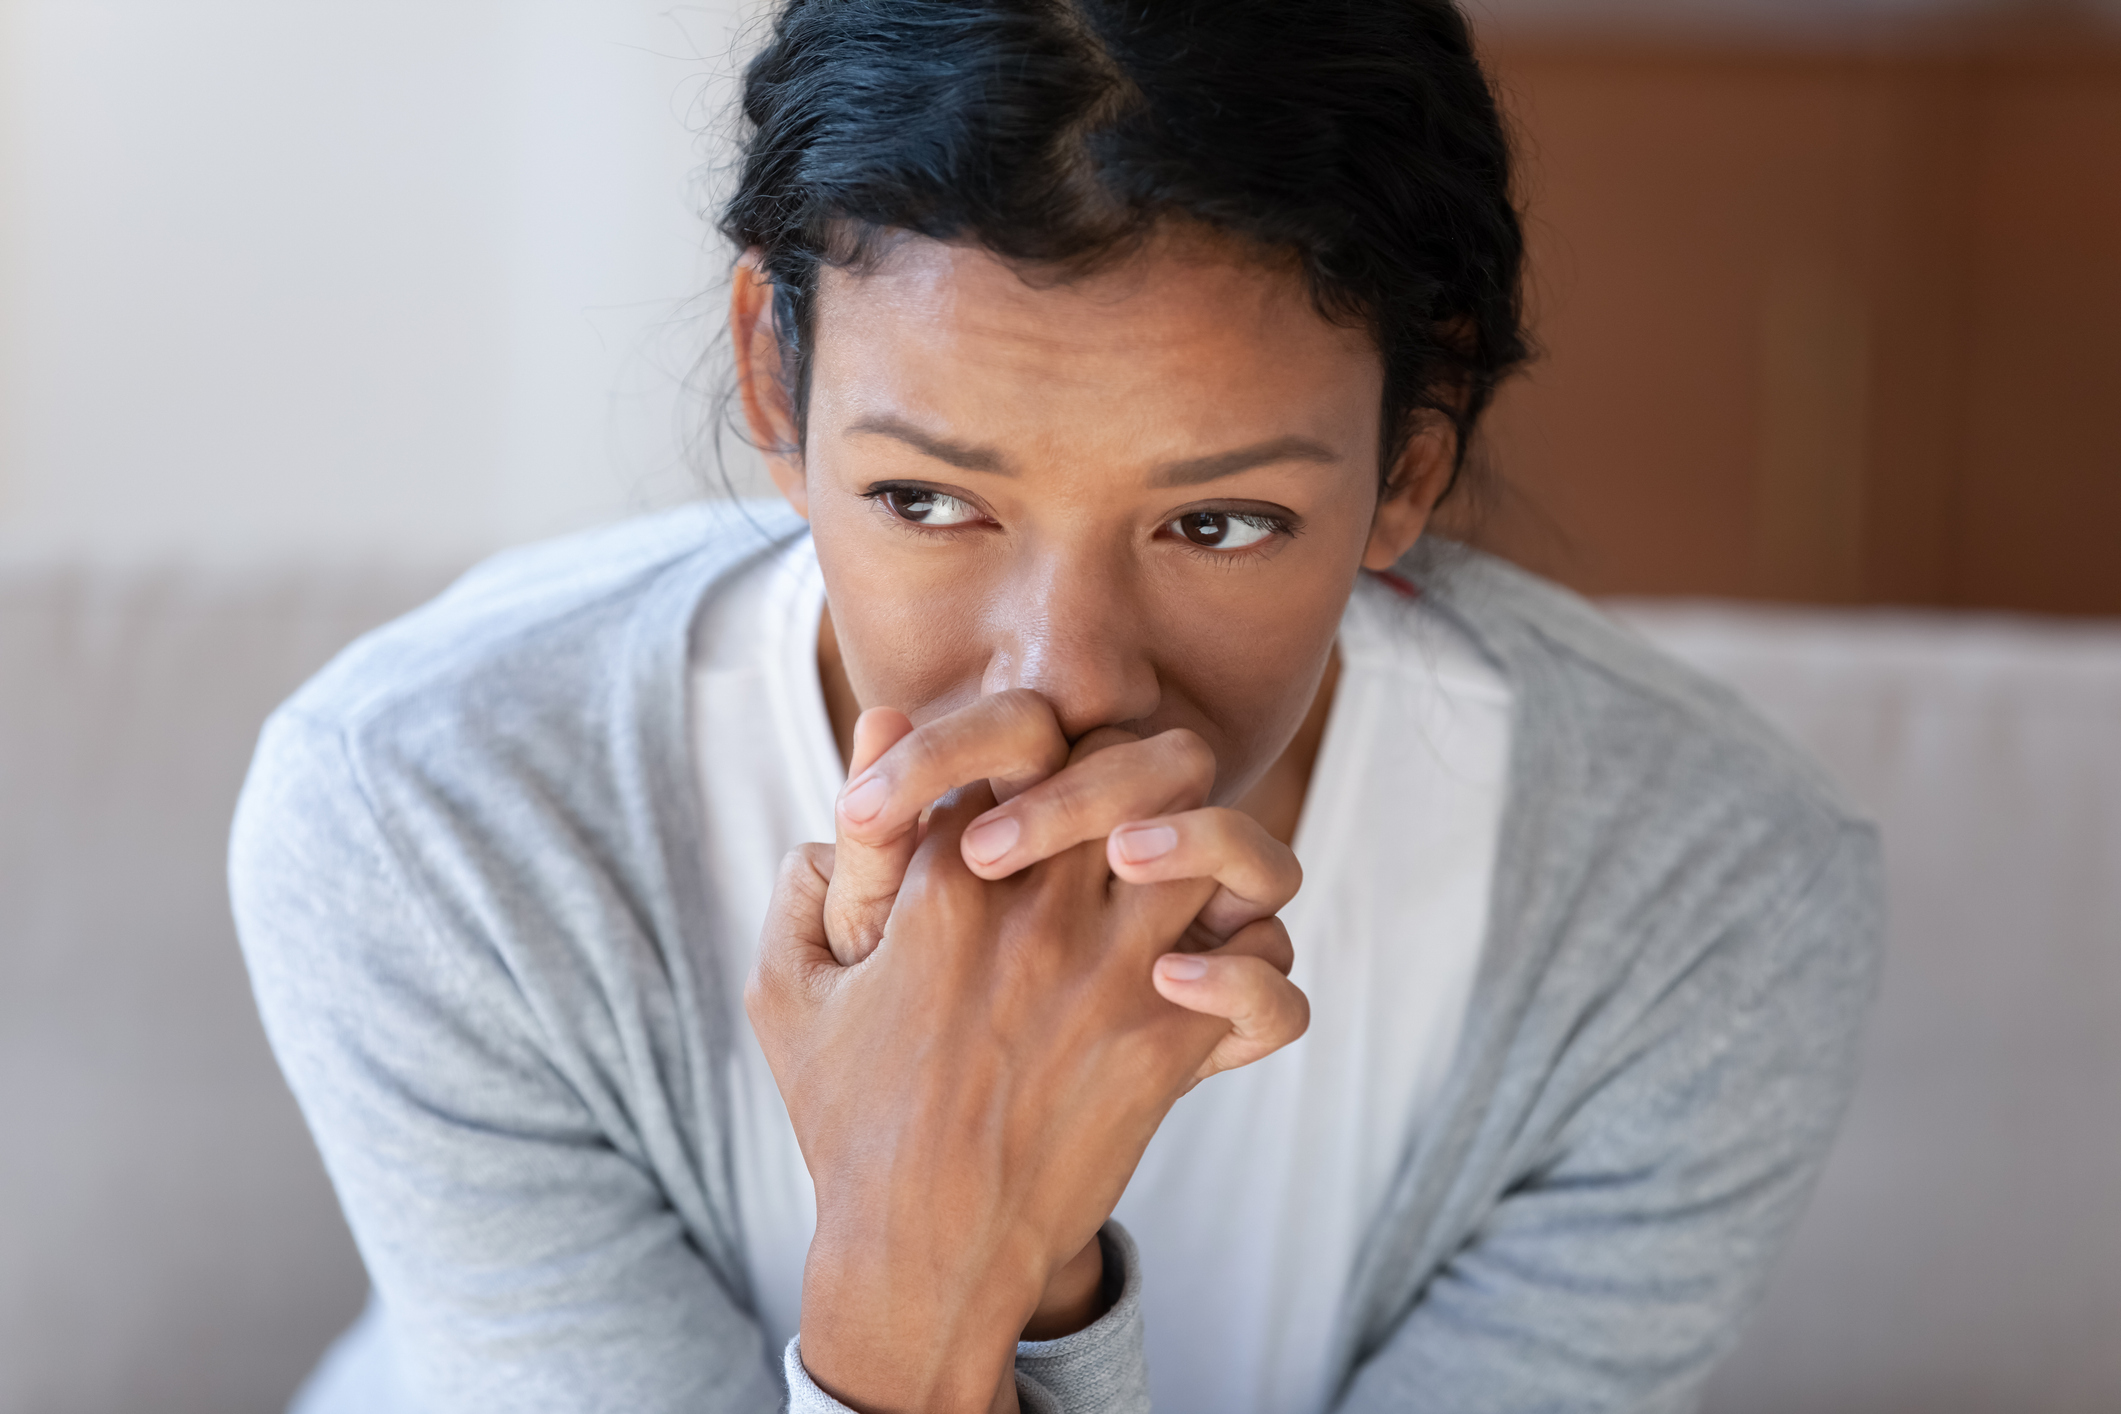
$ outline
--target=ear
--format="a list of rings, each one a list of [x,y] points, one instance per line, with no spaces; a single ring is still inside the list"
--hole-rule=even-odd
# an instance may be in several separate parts
[[[1386,571],[1414,545],[1427,526],[1438,501],[1450,483],[1457,452],[1457,434],[1449,418],[1431,410],[1421,415],[1421,422],[1395,464],[1376,509],[1362,562],[1365,570]]]
[[[741,256],[732,279],[729,319],[736,373],[743,410],[751,440],[762,452],[775,485],[798,514],[807,518],[807,490],[796,417],[784,374],[781,346],[775,330],[774,284],[764,268],[760,251],[754,247]]]

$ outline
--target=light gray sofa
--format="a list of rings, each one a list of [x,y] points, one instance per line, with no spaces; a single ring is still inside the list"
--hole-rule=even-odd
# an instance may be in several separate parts
[[[362,1299],[364,1278],[323,1176],[258,1030],[228,920],[221,873],[226,824],[257,726],[270,708],[347,639],[434,592],[440,572],[376,567],[240,573],[126,572],[20,565],[0,570],[0,1410],[7,1414],[261,1414],[277,1408]],[[1764,1311],[1709,1400],[1714,1414],[2108,1414],[2121,1409],[2121,627],[2067,628],[1995,621],[1624,605],[1645,632],[1738,684],[1833,768],[1887,829],[1895,920],[1886,994],[1850,1128]]]

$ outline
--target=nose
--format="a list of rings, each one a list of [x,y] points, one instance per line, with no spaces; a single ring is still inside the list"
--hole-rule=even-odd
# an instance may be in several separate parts
[[[1135,580],[1123,565],[1081,547],[1052,547],[1018,565],[988,608],[986,622],[991,644],[982,686],[986,693],[1021,687],[1040,693],[1051,704],[1070,742],[1099,727],[1133,725],[1152,716],[1160,702],[1161,688],[1146,629],[1148,617]]]

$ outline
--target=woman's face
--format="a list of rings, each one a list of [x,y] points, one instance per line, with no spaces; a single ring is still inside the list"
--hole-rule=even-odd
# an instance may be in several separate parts
[[[1357,568],[1386,566],[1416,538],[1440,477],[1418,474],[1379,506],[1381,360],[1364,332],[1322,318],[1298,274],[1242,258],[1206,236],[1167,236],[1124,266],[1073,282],[1033,285],[984,250],[907,237],[867,272],[821,271],[806,435],[800,453],[772,457],[777,484],[813,528],[840,658],[861,705],[897,707],[919,723],[992,691],[1023,686],[1048,698],[1070,738],[1109,724],[1146,735],[1182,725],[1198,733],[1217,754],[1217,800],[1236,801],[1285,747],[1312,704]],[[734,305],[747,408],[762,445],[793,445],[792,424],[778,388],[764,295],[745,269]],[[1421,438],[1406,464],[1420,474],[1434,439]]]

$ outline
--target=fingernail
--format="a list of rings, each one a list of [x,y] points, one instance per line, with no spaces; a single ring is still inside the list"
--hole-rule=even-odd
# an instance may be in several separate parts
[[[848,789],[841,799],[841,811],[851,822],[864,823],[874,818],[884,806],[889,794],[889,783],[881,776],[873,776]]]
[[[1158,966],[1162,976],[1169,980],[1183,982],[1197,981],[1206,975],[1209,969],[1207,963],[1199,958],[1181,955],[1167,955],[1159,961]]]
[[[963,842],[967,853],[976,862],[983,864],[990,863],[1006,854],[1017,842],[1021,835],[1021,825],[1013,816],[1000,816],[975,825],[966,831]]]
[[[1128,863],[1143,864],[1162,857],[1176,848],[1179,833],[1171,826],[1155,826],[1120,830],[1114,834],[1119,854]]]

